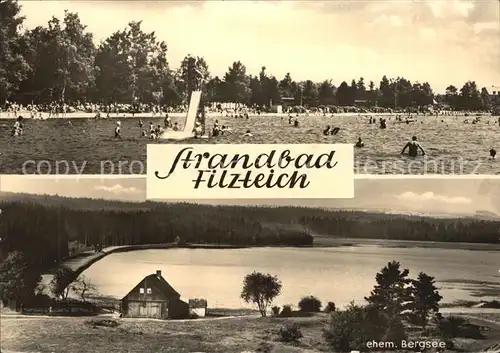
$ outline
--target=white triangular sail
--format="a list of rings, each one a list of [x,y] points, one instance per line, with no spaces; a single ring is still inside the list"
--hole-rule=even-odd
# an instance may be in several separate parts
[[[157,138],[163,139],[174,140],[181,140],[190,138],[194,137],[194,131],[196,120],[198,110],[201,99],[201,91],[192,91],[191,97],[186,120],[184,127],[182,131],[166,131]]]

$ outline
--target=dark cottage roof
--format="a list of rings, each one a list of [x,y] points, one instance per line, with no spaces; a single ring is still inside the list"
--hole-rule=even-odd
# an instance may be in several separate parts
[[[156,288],[167,298],[177,297],[179,299],[180,295],[161,275],[152,274],[147,276],[143,279],[129,292],[122,298],[122,300],[128,297],[130,293],[134,291],[140,284],[146,280],[149,283],[153,283]]]

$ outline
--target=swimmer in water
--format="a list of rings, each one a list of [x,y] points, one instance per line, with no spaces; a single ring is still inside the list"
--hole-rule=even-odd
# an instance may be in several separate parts
[[[119,120],[116,124],[118,125],[115,128],[115,133],[114,137],[116,138],[120,138],[121,140],[121,123]]]
[[[364,147],[364,142],[363,144],[362,139],[363,138],[359,137],[357,143],[355,145],[356,148],[360,148]]]
[[[196,138],[202,136],[202,128],[200,122],[197,121],[193,130],[194,134],[195,139]]]
[[[332,129],[330,133],[332,135],[336,135],[340,130],[340,128],[338,127],[336,127]]]
[[[496,150],[494,149],[490,149],[490,155],[491,159],[496,159]]]
[[[299,123],[298,119],[295,119],[294,122],[294,127],[299,127]]]
[[[323,131],[323,134],[326,136],[330,134],[331,128],[329,124]]]
[[[141,128],[143,127],[143,121],[141,120],[139,120],[138,124],[140,129]]]
[[[250,130],[247,130],[245,134],[242,136],[247,137],[253,137],[253,135]]]
[[[408,155],[411,157],[417,157],[418,155],[418,150],[420,150],[421,151],[423,156],[425,156],[425,152],[421,145],[417,142],[417,137],[413,136],[411,141],[408,142],[403,149],[401,153],[403,155],[407,149],[409,150]]]

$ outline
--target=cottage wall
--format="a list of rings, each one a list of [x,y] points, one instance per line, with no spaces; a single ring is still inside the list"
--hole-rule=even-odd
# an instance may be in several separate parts
[[[124,317],[135,318],[144,317],[148,318],[161,319],[165,319],[169,318],[168,302],[154,301],[128,301],[126,304],[126,310],[123,314]]]
[[[205,308],[192,308],[191,311],[198,317],[205,317],[207,309]]]
[[[176,300],[173,300],[169,301],[168,306],[168,318],[173,319],[184,319],[189,318],[189,304],[179,299]]]

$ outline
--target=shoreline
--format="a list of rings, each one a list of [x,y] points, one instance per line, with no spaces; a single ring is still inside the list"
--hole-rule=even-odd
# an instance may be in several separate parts
[[[442,242],[419,240],[405,240],[385,239],[363,238],[353,238],[333,237],[326,235],[313,235],[314,239],[314,243],[313,247],[323,248],[328,247],[352,247],[375,246],[385,248],[398,248],[402,249],[407,248],[429,248],[451,250],[491,251],[500,251],[500,243],[477,243],[455,242]]]
[[[83,315],[74,315],[59,313],[54,313],[50,314],[37,312],[24,312],[22,313],[9,310],[3,310],[0,314],[13,318],[83,318],[116,318],[116,315],[112,313],[106,313]],[[258,310],[246,308],[208,308],[207,310],[208,314],[201,320],[227,319],[230,318],[255,316],[260,317]],[[446,315],[500,315],[500,308],[473,308],[465,306],[449,306],[445,303],[439,310],[440,313]],[[148,320],[157,320],[164,321],[164,319],[129,318],[124,318],[122,319],[131,321],[136,320],[141,321]],[[200,319],[179,319],[181,320],[170,319],[171,322],[194,321],[200,321]],[[343,307],[338,310],[346,310]],[[325,313],[323,310],[318,313]]]
[[[32,121],[48,121],[67,119],[95,119],[95,113],[80,112],[66,113],[67,116],[55,118],[48,118],[48,113],[42,113],[45,119],[34,119],[30,117],[30,113],[26,111],[17,113],[25,118],[24,119]],[[355,117],[359,116],[363,117],[374,116],[382,116],[405,115],[405,112],[365,113],[346,112],[344,113],[330,113],[325,116],[311,114],[310,117]],[[153,117],[151,113],[137,113],[133,116],[129,113],[112,113],[109,118],[100,118],[95,120],[138,119],[154,119],[163,118],[165,113],[159,114]],[[260,115],[254,114],[248,115],[251,117],[283,117],[288,116],[288,113],[262,113]],[[5,112],[0,112],[0,120],[14,120],[17,118],[12,116],[12,114]],[[173,113],[168,113],[171,118],[183,118],[187,117],[187,113],[181,113],[175,112]],[[492,113],[468,113],[470,117],[474,117],[478,116],[485,117],[493,117]],[[207,118],[217,118],[227,117],[219,113],[212,113],[214,112],[205,114]],[[437,117],[464,117],[467,113],[461,112],[459,114],[447,115],[438,115]],[[436,118],[437,115],[415,115],[419,118]]]
[[[99,252],[85,252],[76,254],[68,257],[61,262],[57,267],[69,267],[74,273],[76,278],[83,272],[98,261],[111,254],[115,253],[135,251],[143,250],[162,249],[180,248],[185,249],[235,249],[248,248],[248,246],[236,246],[225,244],[190,244],[180,245],[176,243],[162,243],[160,244],[144,244],[130,245],[112,246],[104,248]],[[56,268],[55,268],[50,271],[46,274],[52,274]]]

